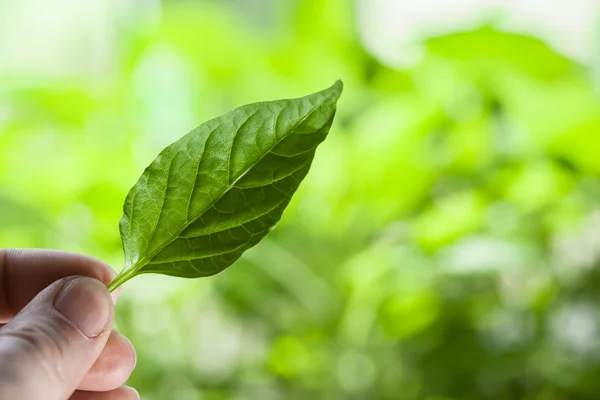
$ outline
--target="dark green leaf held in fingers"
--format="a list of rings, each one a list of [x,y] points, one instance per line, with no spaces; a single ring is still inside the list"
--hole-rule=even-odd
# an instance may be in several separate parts
[[[331,88],[302,98],[249,104],[201,125],[163,150],[144,172],[126,198],[120,228],[125,256],[125,267],[109,286],[111,291],[136,275],[147,273],[156,273],[189,278],[209,276],[219,273],[237,260],[245,251],[258,243],[276,224],[309,169],[317,147],[326,137],[332,124],[343,85],[339,80]]]

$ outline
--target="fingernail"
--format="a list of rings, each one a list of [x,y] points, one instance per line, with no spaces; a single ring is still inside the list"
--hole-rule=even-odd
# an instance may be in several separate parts
[[[94,279],[81,277],[70,280],[61,290],[58,294],[55,300],[55,309],[58,311],[86,336],[89,338],[95,338],[105,330],[109,321],[112,305],[112,301],[106,288],[101,282]]]

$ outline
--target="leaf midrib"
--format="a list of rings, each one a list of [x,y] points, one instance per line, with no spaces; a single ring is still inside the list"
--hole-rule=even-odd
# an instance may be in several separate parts
[[[217,197],[204,208],[193,218],[192,218],[170,238],[167,240],[155,250],[147,256],[143,258],[130,268],[134,271],[140,269],[147,265],[155,256],[180,237],[181,233],[186,230],[189,226],[195,222],[220,200],[227,193],[251,170],[278,145],[287,138],[320,107],[325,103],[325,100],[311,109],[293,128],[288,131],[290,132],[276,141],[273,145],[242,173]],[[152,234],[155,234],[156,228]],[[279,114],[284,111],[282,109]]]

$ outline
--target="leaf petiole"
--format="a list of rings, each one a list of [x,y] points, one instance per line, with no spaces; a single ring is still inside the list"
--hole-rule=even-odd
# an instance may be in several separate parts
[[[134,269],[133,268],[123,273],[118,274],[115,278],[107,287],[107,288],[111,293],[127,281],[134,277],[136,274]]]

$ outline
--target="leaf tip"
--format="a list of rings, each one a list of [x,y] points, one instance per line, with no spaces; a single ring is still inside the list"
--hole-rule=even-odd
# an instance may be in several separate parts
[[[330,89],[329,89],[332,93],[336,99],[336,101],[340,97],[344,87],[343,81],[340,79],[338,79]]]

